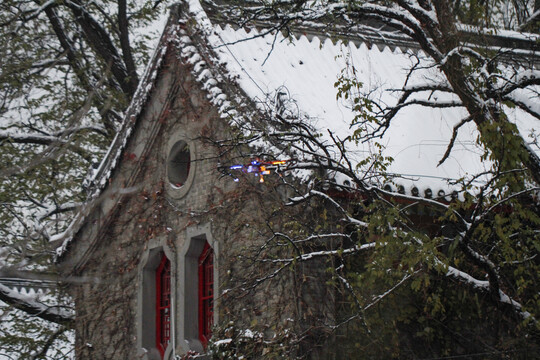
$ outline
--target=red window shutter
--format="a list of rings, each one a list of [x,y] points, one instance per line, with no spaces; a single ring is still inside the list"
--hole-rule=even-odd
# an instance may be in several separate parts
[[[160,352],[162,359],[170,340],[171,334],[171,330],[170,326],[171,322],[171,283],[170,262],[163,252],[161,261],[156,271],[156,346]]]
[[[211,331],[213,323],[213,251],[207,242],[199,258],[198,268],[199,276],[199,281],[198,285],[199,289],[199,339],[205,348],[211,336]]]

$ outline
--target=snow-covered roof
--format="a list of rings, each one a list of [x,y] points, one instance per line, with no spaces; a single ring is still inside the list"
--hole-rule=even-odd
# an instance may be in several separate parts
[[[293,40],[285,39],[281,33],[257,37],[247,41],[243,40],[257,35],[257,29],[247,33],[242,29],[235,30],[228,26],[222,29],[215,25],[213,35],[209,37],[221,60],[227,63],[227,68],[236,76],[241,87],[252,99],[274,99],[278,91],[286,91],[291,98],[295,100],[300,112],[308,115],[312,125],[324,135],[328,129],[342,139],[351,135],[355,128],[350,127],[355,115],[350,101],[336,98],[337,90],[334,85],[345,68],[352,65],[356,68],[355,78],[363,83],[363,88],[376,100],[386,104],[396,104],[399,94],[388,90],[402,88],[408,72],[423,54],[403,53],[398,47],[394,52],[387,47],[381,51],[376,45],[370,48],[363,43],[358,47],[353,43],[345,44],[340,41],[334,43],[329,39],[309,38],[302,36]],[[467,115],[460,108],[437,109],[413,106],[400,112],[380,142],[386,149],[385,154],[395,159],[388,172],[402,174],[415,178],[419,185],[440,185],[437,179],[455,179],[469,172],[480,172],[483,166],[478,157],[469,155],[478,153],[475,144],[476,131],[472,125],[466,128],[456,145],[451,158],[440,167],[436,165],[444,154],[452,133],[453,126]],[[357,144],[350,142],[349,153],[357,162],[366,157],[372,150],[369,143]],[[413,85],[428,81],[434,81],[439,73],[427,70],[415,73],[409,84]]]
[[[429,58],[421,52],[396,47],[394,41],[386,47],[383,39],[392,37],[380,35],[381,41],[375,46],[356,41],[352,42],[334,41],[322,35],[293,35],[286,37],[280,32],[266,33],[266,29],[252,29],[236,28],[226,24],[213,22],[198,0],[189,0],[189,10],[215,55],[213,62],[221,64],[249,97],[257,103],[264,104],[273,101],[283,92],[297,105],[299,115],[314,126],[324,137],[328,130],[342,139],[352,134],[355,128],[350,126],[355,114],[351,100],[336,99],[337,90],[334,84],[345,71],[355,71],[354,77],[364,85],[362,89],[374,101],[391,106],[397,103],[401,88],[407,83],[408,87],[426,84],[445,84],[445,78]],[[379,142],[385,147],[384,155],[393,157],[394,161],[387,172],[404,175],[405,179],[400,180],[408,190],[415,186],[421,189],[431,187],[435,194],[441,189],[448,193],[448,181],[487,170],[490,164],[480,160],[483,150],[477,144],[478,133],[474,124],[467,124],[461,128],[450,156],[442,165],[437,166],[446,151],[455,125],[468,115],[462,107],[432,108],[416,105],[401,109]],[[192,45],[189,36],[181,31],[180,46],[184,60],[194,63],[194,71],[209,91],[209,97],[226,112],[229,104],[220,86],[222,76],[211,71],[218,66],[208,66],[197,53],[199,49]],[[528,133],[538,127],[538,121],[524,112],[515,110],[508,112],[513,121],[517,122],[522,132]],[[372,151],[370,142],[359,144],[349,142],[349,153],[358,162]],[[447,102],[458,101],[450,95],[438,92],[426,93],[422,96]],[[416,66],[417,70],[410,72]]]
[[[119,133],[102,163],[90,181],[93,185],[88,201],[95,200],[106,186],[132,131],[135,122],[145,103],[154,84],[160,64],[170,43],[175,43],[179,59],[192,65],[193,73],[224,120],[234,124],[236,117],[241,117],[237,105],[249,102],[256,104],[256,111],[267,111],[269,102],[275,104],[284,95],[297,111],[299,118],[313,126],[323,137],[328,136],[328,130],[343,140],[355,130],[350,125],[355,115],[350,102],[337,98],[336,80],[354,67],[355,78],[363,84],[362,90],[374,101],[387,105],[396,104],[400,90],[406,81],[408,86],[445,81],[442,74],[420,50],[397,46],[398,39],[391,34],[378,34],[379,40],[372,42],[374,34],[369,34],[370,42],[361,42],[362,36],[350,42],[335,41],[316,31],[286,37],[280,32],[263,33],[265,29],[249,28],[235,28],[222,22],[213,21],[199,0],[185,0],[177,22],[169,22],[153,59],[145,73]],[[385,148],[384,155],[393,157],[394,161],[387,172],[404,176],[399,181],[401,188],[386,188],[406,193],[417,187],[422,195],[428,187],[433,194],[452,193],[447,181],[482,172],[490,165],[480,160],[483,150],[477,146],[477,130],[473,124],[466,124],[460,130],[450,157],[438,167],[452,136],[453,127],[468,115],[461,107],[431,108],[416,105],[402,109],[379,141]],[[507,113],[517,123],[521,132],[527,134],[539,126],[538,121],[528,114],[514,109]],[[55,237],[65,241],[57,253],[62,254],[86,217],[83,210],[66,232]],[[354,161],[360,161],[374,150],[370,142],[357,144],[349,141],[348,150]],[[448,102],[456,100],[446,93],[436,92],[422,95]],[[414,65],[417,70],[409,73]],[[386,38],[391,39],[386,47]]]

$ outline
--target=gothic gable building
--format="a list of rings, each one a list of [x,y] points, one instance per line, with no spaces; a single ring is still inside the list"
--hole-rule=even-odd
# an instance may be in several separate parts
[[[347,207],[362,197],[361,190],[347,175],[322,166],[344,158],[340,152],[347,150],[350,171],[377,150],[369,144],[350,141],[340,149],[340,141],[349,137],[358,108],[344,97],[335,98],[348,77],[353,76],[380,103],[391,103],[398,98],[395,92],[408,79],[410,85],[441,78],[436,68],[427,66],[426,56],[406,39],[391,33],[366,32],[346,40],[339,34],[327,37],[315,26],[299,27],[290,33],[279,32],[261,24],[245,27],[230,26],[217,8],[187,0],[173,9],[153,58],[147,68],[117,136],[102,163],[88,181],[88,201],[66,233],[67,237],[57,256],[65,275],[86,279],[71,286],[76,306],[76,354],[79,359],[167,359],[205,353],[212,345],[212,331],[219,331],[225,345],[231,342],[231,329],[257,344],[278,334],[286,339],[289,329],[296,329],[296,346],[290,356],[306,353],[313,358],[333,358],[339,352],[332,347],[342,334],[331,332],[345,306],[332,289],[326,261],[312,254],[336,251],[343,240],[318,238],[306,256],[274,249],[273,261],[256,261],[282,229],[295,229],[321,221],[319,210],[326,206],[316,201],[300,209],[285,206],[302,198],[301,190],[316,189],[337,195]],[[446,180],[459,178],[465,173],[481,173],[486,165],[475,152],[476,134],[473,126],[464,125],[449,160],[437,167],[455,127],[465,114],[454,107],[425,108],[419,105],[402,110],[380,141],[394,160],[387,172],[404,175],[400,180],[380,185],[384,191],[413,199],[464,198],[463,193],[456,193]],[[274,266],[308,259],[310,253],[314,259],[295,269]],[[414,213],[418,219],[439,215]],[[284,235],[277,244],[286,246]]]

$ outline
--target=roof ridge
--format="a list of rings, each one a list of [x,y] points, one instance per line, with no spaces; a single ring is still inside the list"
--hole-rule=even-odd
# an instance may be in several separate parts
[[[310,22],[291,23],[281,30],[286,37],[294,33],[297,37],[302,35],[316,36],[320,38],[328,38],[332,40],[340,40],[345,43],[352,42],[357,46],[361,43],[365,43],[370,49],[375,44],[381,52],[385,47],[389,47],[392,52],[398,47],[403,52],[411,51],[417,54],[421,49],[420,45],[409,37],[402,34],[385,24],[370,20],[362,23],[353,29],[334,23],[330,24]],[[540,68],[540,35],[529,33],[520,33],[502,29],[482,29],[469,25],[463,25],[459,30],[460,36],[468,39],[468,44],[474,47],[475,43],[481,43],[487,48],[498,50],[502,59],[514,63],[516,50],[524,57],[529,59],[531,63]],[[268,29],[281,27],[274,23],[266,21],[252,20],[248,23],[235,23],[235,17],[232,10],[236,8],[228,2],[219,0],[215,1],[201,0],[200,3],[212,23],[221,25],[227,24],[238,27]],[[507,54],[507,49],[514,49],[514,54]]]

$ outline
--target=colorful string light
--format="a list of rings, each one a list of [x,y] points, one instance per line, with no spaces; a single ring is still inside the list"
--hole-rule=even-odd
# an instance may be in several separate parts
[[[228,168],[231,170],[239,170],[245,173],[249,173],[259,177],[259,182],[262,183],[264,182],[264,175],[269,175],[272,170],[277,170],[280,165],[286,164],[289,160],[260,161],[259,159],[253,159],[250,163],[245,165],[241,164],[233,165]],[[239,181],[235,177],[234,181]]]

